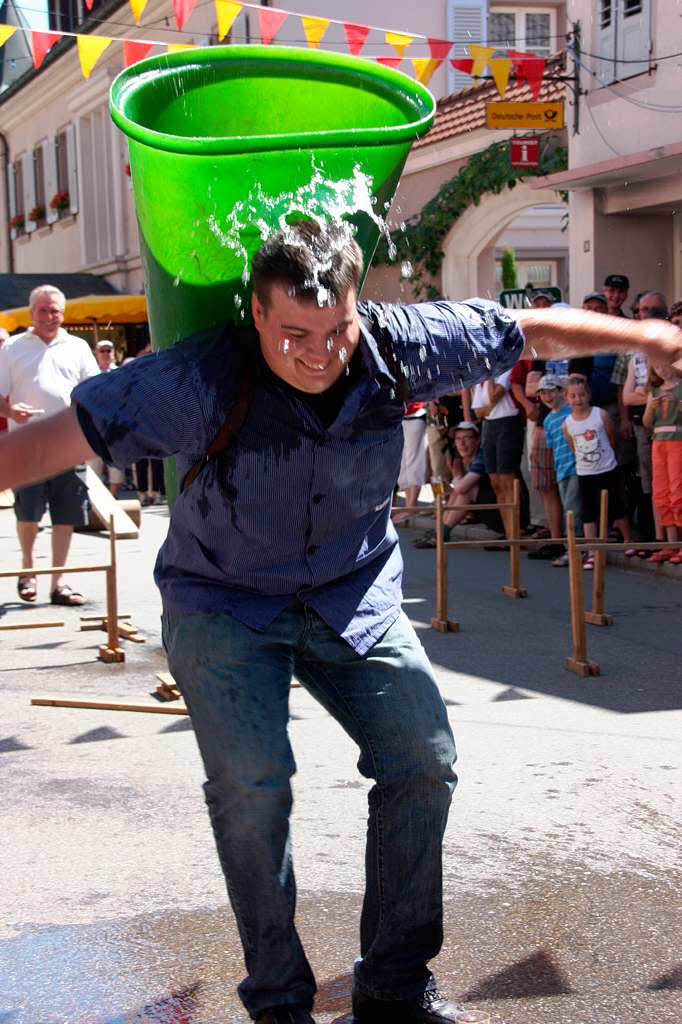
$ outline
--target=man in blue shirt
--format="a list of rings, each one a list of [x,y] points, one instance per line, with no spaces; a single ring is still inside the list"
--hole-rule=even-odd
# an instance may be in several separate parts
[[[429,401],[505,371],[521,356],[525,338],[532,356],[550,356],[557,347],[587,353],[613,346],[618,350],[641,348],[672,364],[682,356],[680,333],[658,322],[645,342],[634,325],[617,332],[587,314],[528,310],[512,312],[484,300],[402,306],[355,302],[363,267],[360,251],[345,227],[301,224],[269,239],[254,261],[252,311],[256,329],[238,343],[233,327],[212,330],[84,384],[74,391],[74,407],[0,441],[0,490],[97,455],[122,466],[144,456],[177,456],[180,478],[191,479],[178,498],[154,574],[163,596],[163,636],[171,671],[186,698],[206,771],[205,794],[220,859],[244,947],[247,975],[238,990],[251,1018],[264,1024],[311,1024],[315,982],[294,926],[295,887],[289,841],[290,782],[295,766],[287,735],[288,695],[292,673],[330,711],[360,748],[359,770],[376,783],[369,796],[366,883],[350,1020],[359,1024],[484,1024],[488,1015],[458,1008],[439,993],[428,966],[442,942],[441,844],[455,780],[453,738],[430,664],[400,605],[402,560],[389,512],[401,454],[404,401]],[[250,366],[251,379],[243,418],[227,449],[203,457],[243,397],[239,382]]]

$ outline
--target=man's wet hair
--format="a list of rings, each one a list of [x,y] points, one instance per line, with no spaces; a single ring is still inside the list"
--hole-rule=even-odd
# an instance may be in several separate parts
[[[254,291],[261,304],[267,309],[270,302],[270,292],[273,285],[279,285],[293,297],[303,301],[311,301],[323,305],[333,305],[344,297],[351,288],[357,293],[362,279],[364,264],[362,251],[353,237],[352,228],[344,222],[319,224],[311,221],[300,221],[270,237],[254,257],[252,263],[252,278]]]

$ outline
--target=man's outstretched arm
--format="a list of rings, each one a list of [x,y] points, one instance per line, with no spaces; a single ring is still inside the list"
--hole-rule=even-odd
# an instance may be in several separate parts
[[[11,431],[0,437],[0,491],[48,478],[95,457],[94,453],[80,427],[74,405],[61,412],[28,424],[20,429]]]
[[[524,331],[525,341],[524,358],[559,359],[572,356],[592,355],[601,352],[642,352],[650,363],[655,362],[674,367],[682,375],[682,331],[670,323],[656,319],[637,321],[578,310],[549,308],[541,310],[508,310]]]

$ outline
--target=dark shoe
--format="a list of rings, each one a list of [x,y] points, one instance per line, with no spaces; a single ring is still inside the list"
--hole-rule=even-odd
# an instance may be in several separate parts
[[[255,1019],[258,1024],[315,1024],[314,1018],[306,1008],[300,1005],[285,1005],[265,1009],[260,1012]]]
[[[18,578],[17,591],[21,600],[28,602],[35,602],[37,597],[37,590],[35,577],[28,575],[23,575]]]
[[[61,585],[51,592],[50,598],[52,605],[71,606],[81,606],[85,603],[85,599],[82,594],[73,590],[69,585]]]
[[[426,993],[418,999],[406,1001],[385,1001],[371,998],[356,992],[353,996],[353,1013],[340,1019],[333,1024],[409,1024],[492,1024],[492,1018],[488,1013],[456,1006],[438,991]]]

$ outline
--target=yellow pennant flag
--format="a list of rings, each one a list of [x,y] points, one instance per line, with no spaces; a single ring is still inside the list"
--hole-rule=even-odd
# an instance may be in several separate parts
[[[131,8],[135,19],[136,25],[140,23],[141,16],[146,6],[147,0],[130,0]]]
[[[469,46],[469,55],[474,61],[471,73],[472,77],[481,77],[484,73],[489,61],[495,51],[495,47],[484,47],[473,44]]]
[[[77,35],[77,41],[78,51],[83,75],[88,80],[97,62],[103,53],[112,42],[110,38],[88,35]]]
[[[182,51],[193,48],[196,48],[195,44],[167,44],[167,53],[173,53]]]
[[[416,80],[425,85],[428,85],[434,73],[442,64],[443,60],[432,58],[412,58],[413,67],[414,65]]]
[[[232,0],[215,0],[215,6],[217,18],[217,28],[219,41],[222,41],[229,32],[242,9],[242,5]]]
[[[325,35],[329,25],[329,20],[312,17],[302,17],[302,23],[304,31],[308,44],[312,48],[317,48]]]
[[[504,99],[507,89],[512,66],[512,61],[507,58],[498,58],[490,61],[490,67],[493,78],[501,98]]]
[[[400,58],[403,59],[406,48],[413,42],[413,37],[401,33],[393,32],[386,32],[385,37],[386,42],[393,47]]]
[[[13,26],[9,25],[4,25],[0,24],[0,47],[3,46],[14,33],[17,29]]]

